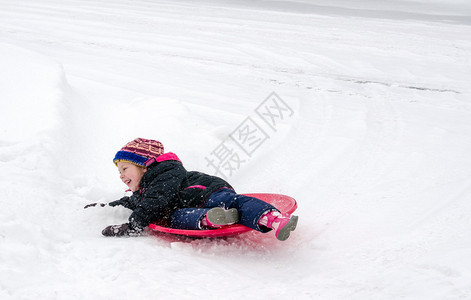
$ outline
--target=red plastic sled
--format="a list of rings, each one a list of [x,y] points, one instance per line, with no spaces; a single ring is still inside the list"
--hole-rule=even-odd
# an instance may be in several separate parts
[[[154,224],[150,224],[149,227],[153,230],[166,233],[195,237],[211,237],[211,238],[235,235],[251,231],[252,229],[239,224],[224,226],[222,228],[210,230],[184,230],[165,227]],[[287,195],[266,193],[252,193],[243,195],[254,197],[264,201],[273,205],[283,213],[288,213],[290,214],[295,211],[297,207],[297,203],[295,199]]]

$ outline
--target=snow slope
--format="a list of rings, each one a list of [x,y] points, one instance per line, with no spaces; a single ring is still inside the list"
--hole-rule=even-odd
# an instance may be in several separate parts
[[[319,1],[275,1],[53,0],[0,1],[0,188],[2,192],[0,216],[0,299],[225,299],[283,297],[294,299],[471,299],[471,201],[471,84],[471,5],[466,1]],[[253,233],[221,240],[179,240],[155,234],[137,238],[103,238],[100,232],[106,225],[125,223],[130,212],[124,208],[82,208],[87,202],[107,202],[122,197],[124,188],[111,161],[118,148],[137,136],[161,140],[168,150],[178,154],[188,169],[215,173],[208,161],[222,142],[236,148],[229,137],[249,118],[261,127],[266,137],[250,158],[238,150],[244,161],[228,178],[239,192],[273,192],[291,195],[298,200],[299,227],[288,241],[280,243],[271,235]],[[285,114],[273,130],[257,114],[274,91],[293,114]]]

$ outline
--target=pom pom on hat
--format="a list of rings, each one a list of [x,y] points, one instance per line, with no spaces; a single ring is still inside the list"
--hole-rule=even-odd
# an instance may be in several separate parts
[[[113,161],[116,165],[120,161],[131,163],[141,167],[146,167],[150,165],[156,161],[157,157],[164,153],[164,149],[163,144],[158,141],[140,138],[138,138],[126,144],[121,150],[117,152]]]

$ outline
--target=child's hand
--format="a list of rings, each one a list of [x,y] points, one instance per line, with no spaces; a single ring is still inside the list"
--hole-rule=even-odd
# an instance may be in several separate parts
[[[118,237],[125,236],[138,236],[143,230],[142,228],[135,226],[131,226],[131,224],[129,223],[124,223],[126,224],[118,225],[111,225],[105,228],[102,232],[103,236],[114,236]]]
[[[125,207],[128,207],[129,205],[129,198],[127,195],[119,200],[113,201],[108,203],[108,205],[113,207],[116,206],[121,205]]]
[[[108,204],[104,203],[90,203],[92,204],[88,204],[83,208],[85,209],[91,207],[95,207],[93,206],[100,205],[102,207],[106,206]]]

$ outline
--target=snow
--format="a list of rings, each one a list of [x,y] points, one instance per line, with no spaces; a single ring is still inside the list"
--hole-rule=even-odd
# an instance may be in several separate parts
[[[336,1],[120,0],[39,0],[1,1],[0,6],[0,154],[2,205],[0,212],[0,299],[241,299],[281,298],[300,299],[471,299],[471,200],[471,83],[471,5],[465,0],[404,1]],[[139,238],[104,238],[100,231],[108,225],[125,223],[130,212],[123,208],[97,207],[83,210],[85,204],[120,199],[125,189],[111,160],[117,150],[130,140],[140,137],[159,139],[169,151],[177,153],[188,169],[214,173],[207,160],[221,143],[237,147],[229,137],[249,118],[261,126],[268,138],[246,158],[228,179],[239,192],[270,192],[287,194],[298,200],[299,226],[287,242],[279,242],[271,235],[252,233],[220,240],[182,240],[150,233]],[[274,91],[293,112],[270,129],[257,113],[257,109],[272,98]]]

